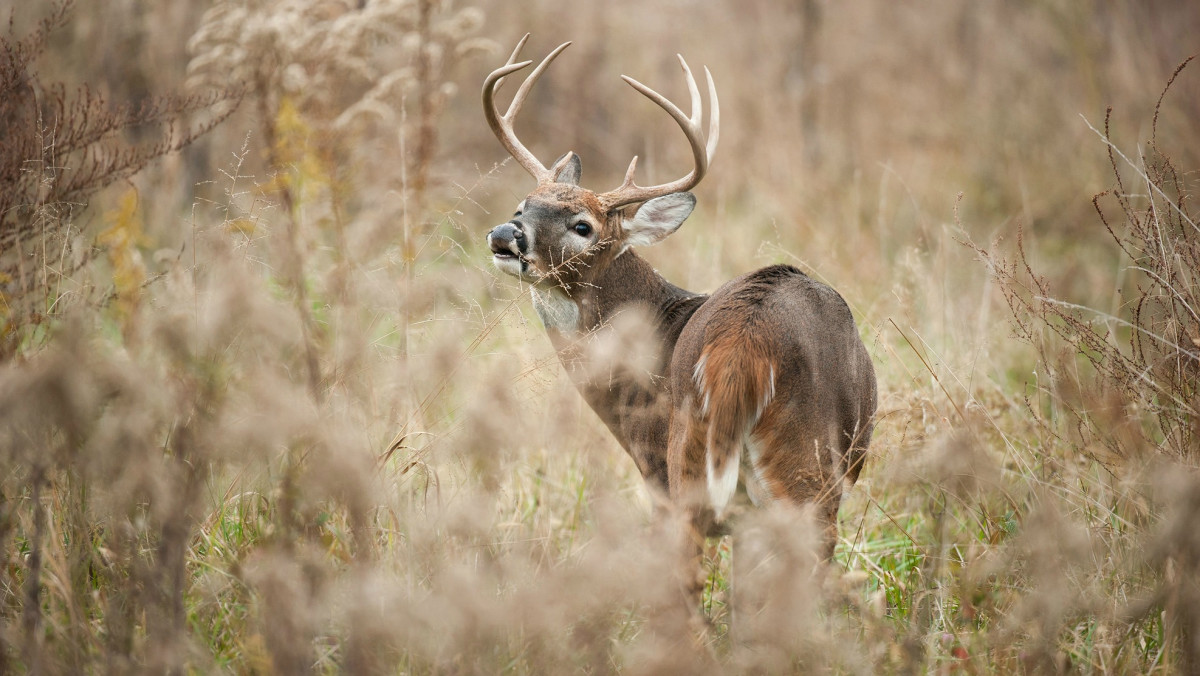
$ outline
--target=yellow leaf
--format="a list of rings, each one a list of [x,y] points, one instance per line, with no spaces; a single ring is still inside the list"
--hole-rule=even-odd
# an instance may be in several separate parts
[[[147,277],[144,263],[138,247],[144,244],[143,226],[138,209],[138,193],[131,187],[121,198],[117,207],[105,214],[104,219],[110,225],[98,235],[97,240],[105,249],[112,268],[112,280],[116,294],[118,310],[124,319],[133,315],[140,301],[141,288]]]
[[[227,233],[234,234],[240,234],[249,237],[253,235],[256,229],[256,222],[248,218],[238,218],[227,222],[223,225]]]

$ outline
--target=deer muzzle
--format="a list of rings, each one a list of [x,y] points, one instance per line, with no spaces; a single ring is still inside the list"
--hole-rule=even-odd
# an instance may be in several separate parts
[[[517,258],[523,256],[527,251],[527,239],[522,229],[514,223],[506,223],[492,229],[488,234],[487,239],[490,249],[496,257],[510,257]]]
[[[502,271],[513,275],[520,276],[528,270],[529,263],[527,256],[529,249],[529,240],[520,225],[516,223],[510,222],[495,227],[488,234],[487,239],[489,247],[493,254],[493,263]]]

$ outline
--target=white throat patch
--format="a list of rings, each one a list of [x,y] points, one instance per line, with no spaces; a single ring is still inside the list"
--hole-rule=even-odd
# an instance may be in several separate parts
[[[578,305],[561,290],[557,288],[545,290],[535,286],[531,288],[534,307],[546,328],[551,328],[561,333],[567,334],[574,333],[578,330],[580,315]]]

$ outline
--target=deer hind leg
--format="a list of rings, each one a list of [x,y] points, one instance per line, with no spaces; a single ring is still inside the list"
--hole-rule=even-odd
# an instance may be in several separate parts
[[[712,336],[699,350],[694,363],[684,372],[677,372],[676,392],[687,393],[673,411],[668,452],[669,484],[673,503],[687,512],[690,535],[694,542],[690,563],[693,606],[698,608],[706,580],[701,557],[705,537],[712,535],[731,507],[738,489],[745,441],[749,432],[773,403],[776,385],[776,370],[767,345],[760,334],[723,331]]]
[[[810,509],[821,532],[819,553],[822,561],[827,562],[832,561],[835,551],[838,536],[837,519],[843,488],[841,473],[826,465],[816,472],[802,472],[796,475],[787,487],[785,499],[790,505],[803,509]]]
[[[675,411],[671,424],[668,451],[669,485],[672,506],[681,522],[681,548],[679,552],[679,578],[684,602],[691,615],[694,629],[701,640],[708,634],[708,624],[701,611],[703,594],[707,579],[704,566],[705,543],[714,521],[707,494],[705,467],[706,443],[706,427],[699,408],[689,401]]]
[[[807,511],[811,510],[822,532],[822,554],[824,561],[832,558],[837,539],[837,515],[843,492],[845,444],[836,444],[837,435],[827,429],[825,424],[812,424],[813,415],[803,407],[781,407],[768,409],[748,438],[747,451],[749,468],[746,479],[747,492],[753,499],[756,494],[767,498],[765,502],[787,505]],[[761,497],[756,502],[764,502]]]

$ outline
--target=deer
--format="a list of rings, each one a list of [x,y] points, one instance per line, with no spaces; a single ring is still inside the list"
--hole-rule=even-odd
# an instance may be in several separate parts
[[[601,194],[580,186],[581,160],[569,151],[547,169],[517,137],[513,124],[531,88],[570,41],[551,51],[522,82],[503,115],[496,106],[496,93],[507,77],[532,65],[532,60],[517,61],[528,39],[526,33],[503,66],[491,72],[483,83],[482,102],[487,123],[504,148],[537,182],[509,220],[489,230],[486,239],[495,268],[528,284],[536,311],[561,362],[583,398],[633,460],[649,490],[685,515],[689,562],[696,575],[684,577],[695,610],[706,578],[700,573],[705,538],[724,534],[740,505],[763,507],[774,504],[813,507],[824,537],[824,559],[831,560],[836,543],[837,513],[844,491],[859,478],[872,434],[877,398],[875,370],[846,301],[832,288],[787,265],[774,265],[738,276],[708,295],[685,290],[664,279],[636,250],[664,239],[680,228],[697,204],[692,191],[708,173],[719,139],[719,104],[711,72],[705,67],[710,110],[707,135],[701,128],[703,110],[698,85],[684,58],[678,55],[691,100],[690,117],[662,95],[630,77],[621,78],[673,118],[689,142],[695,167],[680,179],[643,188],[634,181],[638,158],[631,160],[621,186]],[[589,352],[587,338],[609,329],[622,312],[637,312],[647,319],[656,353],[649,376],[594,362],[604,358]]]

